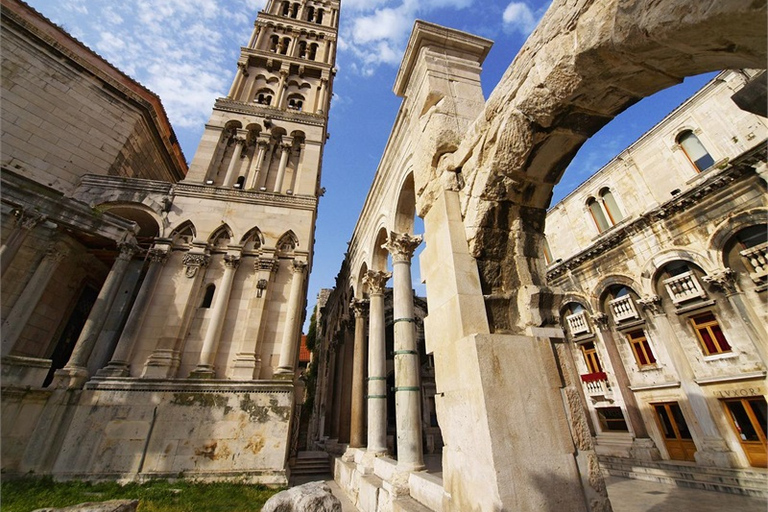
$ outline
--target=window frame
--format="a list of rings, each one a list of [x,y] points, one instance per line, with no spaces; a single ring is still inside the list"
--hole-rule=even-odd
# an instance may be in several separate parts
[[[712,311],[707,311],[689,317],[689,321],[692,326],[697,337],[700,345],[706,356],[711,356],[729,353],[733,351],[732,347],[728,341],[718,320]],[[702,335],[702,330],[708,333],[710,341],[718,351],[710,351],[707,343]],[[725,349],[722,348],[716,334],[712,329],[713,326],[719,330],[721,337],[727,348]],[[712,319],[705,322],[698,322],[700,317],[710,316]]]
[[[624,333],[632,349],[637,364],[639,368],[646,368],[656,366],[657,360],[651,346],[647,336],[643,329],[637,329]],[[645,364],[642,361],[643,356],[647,362]],[[639,334],[636,338],[632,335]],[[639,351],[642,350],[642,357]]]

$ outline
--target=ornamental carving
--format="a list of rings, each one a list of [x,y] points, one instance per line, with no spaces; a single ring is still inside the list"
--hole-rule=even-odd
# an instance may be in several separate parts
[[[240,263],[240,255],[226,254],[224,257],[224,263],[227,268],[237,269]]]
[[[368,287],[369,295],[381,295],[383,292],[387,281],[391,278],[392,274],[386,271],[379,271],[369,270],[363,277],[363,284]]]
[[[140,250],[139,246],[133,241],[125,241],[117,244],[119,251],[118,259],[126,260],[130,260],[136,252]]]
[[[415,250],[422,243],[422,237],[419,235],[412,236],[407,233],[401,234],[390,231],[389,240],[381,246],[388,251],[393,258],[393,262],[398,263],[405,262],[409,264]]]
[[[307,266],[307,263],[303,261],[297,260],[293,260],[292,264],[291,264],[290,268],[294,274],[303,274]]]
[[[608,327],[608,316],[602,312],[598,312],[590,316],[592,321],[599,329],[603,330]]]
[[[195,277],[201,267],[207,266],[210,258],[207,254],[193,253],[186,253],[183,258],[183,264],[185,267],[185,273],[186,277],[191,278]]]
[[[353,298],[350,303],[350,309],[353,311],[355,318],[361,318],[367,316],[369,307],[369,301],[365,299],[361,299]]]
[[[720,269],[702,277],[702,280],[706,283],[727,293],[734,293],[738,291],[738,288],[736,280],[736,272],[730,268],[723,268],[725,269]]]
[[[165,250],[157,248],[150,248],[147,254],[147,259],[152,263],[156,263],[163,264],[167,261],[168,257],[168,252]]]
[[[662,304],[662,298],[657,295],[648,295],[636,301],[643,309],[648,311],[653,314],[659,314],[663,313]]]
[[[254,270],[268,271],[272,273],[277,272],[279,265],[278,260],[273,258],[257,258],[254,264]]]

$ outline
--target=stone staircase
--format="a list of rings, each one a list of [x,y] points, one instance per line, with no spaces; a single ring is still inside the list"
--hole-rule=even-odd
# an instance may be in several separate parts
[[[291,478],[323,475],[326,476],[332,475],[332,469],[331,460],[328,453],[323,451],[300,451],[297,456],[294,463],[290,468]]]
[[[653,481],[685,487],[756,497],[768,497],[768,470],[759,468],[740,469],[707,467],[698,466],[693,463],[670,461],[640,461],[632,459],[606,456],[600,456],[599,461],[605,475],[649,481]]]

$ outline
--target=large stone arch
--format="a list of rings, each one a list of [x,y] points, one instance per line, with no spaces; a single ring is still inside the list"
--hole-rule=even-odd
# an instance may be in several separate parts
[[[557,338],[552,311],[556,296],[546,285],[542,246],[545,214],[555,185],[582,144],[623,110],[645,97],[681,81],[684,77],[726,68],[766,67],[765,1],[661,0],[651,3],[634,0],[555,0],[492,94],[481,116],[467,129],[456,152],[439,155],[418,152],[414,163],[418,213],[424,218],[426,246],[421,258],[430,304],[426,326],[427,344],[434,350],[437,385],[442,394],[439,418],[446,444],[443,455],[444,510],[607,510],[609,505],[582,415],[567,393],[574,391],[561,381],[547,339]],[[424,144],[433,148],[450,147],[451,136],[440,139],[440,127],[428,126],[422,131],[437,136]],[[534,433],[529,427],[530,418],[538,418],[541,429]],[[462,418],[474,419],[470,429]]]
[[[521,332],[528,326],[549,322],[551,316],[539,310],[547,306],[549,294],[544,291],[532,302],[517,296],[529,284],[545,290],[538,248],[552,189],[581,145],[615,116],[644,97],[682,81],[684,77],[726,68],[766,67],[766,44],[763,1],[737,0],[727,2],[690,0],[647,3],[628,0],[583,1],[575,3],[556,0],[493,92],[482,115],[471,128],[458,150],[440,169],[460,174],[462,215],[471,254],[477,259],[491,323],[502,332]],[[442,185],[439,179],[426,184],[416,182],[416,190],[434,190]],[[531,313],[527,314],[514,305],[529,302]],[[420,200],[421,214],[429,209]]]

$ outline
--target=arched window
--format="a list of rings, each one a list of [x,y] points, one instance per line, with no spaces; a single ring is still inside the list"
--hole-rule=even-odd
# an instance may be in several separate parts
[[[307,45],[306,41],[300,41],[299,44],[299,50],[298,57],[301,58],[306,58],[307,56]]]
[[[272,97],[272,91],[268,89],[263,89],[258,92],[254,101],[258,104],[265,105],[271,105]]]
[[[548,242],[546,238],[544,238],[543,241],[543,253],[545,260],[546,264],[548,265],[552,264],[553,260],[553,259],[550,248]]]
[[[587,202],[588,207],[593,220],[600,233],[606,230],[610,227],[601,207],[600,203],[594,198],[589,198]]]
[[[308,6],[307,9],[307,21],[312,22],[314,19],[315,14],[315,10],[314,7],[310,6]]]
[[[322,24],[324,11],[321,7],[320,9],[317,10],[317,14],[315,22],[318,24]]]
[[[284,37],[280,42],[278,49],[279,53],[283,55],[287,54],[291,39],[288,37]]]
[[[275,53],[277,52],[277,50],[279,42],[279,38],[277,35],[273,35],[272,37],[271,35],[270,42],[269,51]]]
[[[289,14],[290,10],[290,2],[286,1],[283,2],[282,15],[288,16],[287,15]]]
[[[590,197],[587,201],[587,206],[594,222],[600,233],[608,229],[619,222],[624,218],[620,210],[613,194],[609,188],[605,187],[598,193],[598,198]]]
[[[300,6],[300,4],[298,3],[293,3],[290,14],[290,17],[295,19],[297,17]]]
[[[200,308],[211,308],[212,302],[216,286],[212,283],[207,286],[201,303]]]
[[[714,160],[695,134],[690,130],[686,130],[679,135],[676,142],[681,146],[686,156],[699,172],[706,170],[714,164]]]
[[[234,183],[234,188],[242,189],[244,185],[245,179],[245,177],[243,176],[239,176],[237,180],[235,184]]]
[[[317,55],[318,45],[317,43],[313,43],[309,46],[308,59],[311,60],[315,60]]]
[[[298,111],[302,111],[303,107],[303,97],[299,95],[293,95],[288,98],[287,107],[289,109]]]

